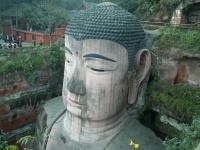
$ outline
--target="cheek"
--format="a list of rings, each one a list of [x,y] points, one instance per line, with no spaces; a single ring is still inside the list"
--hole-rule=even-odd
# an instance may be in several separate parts
[[[68,89],[67,88],[67,84],[73,75],[74,65],[72,64],[68,64],[65,60],[64,78],[63,81],[63,88],[62,93],[64,97],[66,96]]]
[[[111,85],[112,75],[108,74],[98,74],[92,73],[89,71],[87,71],[86,74],[86,90],[87,88],[88,87],[95,90],[102,89],[102,88],[105,89],[107,87],[109,87],[110,83]]]
[[[112,116],[118,112],[123,109],[126,102],[126,86],[125,86],[127,82],[124,79],[124,82],[121,82],[124,77],[120,72],[106,73],[96,74],[92,72],[88,71],[87,73],[86,71],[86,82],[87,96],[87,100],[88,112],[87,110],[88,117],[97,120],[101,120]]]

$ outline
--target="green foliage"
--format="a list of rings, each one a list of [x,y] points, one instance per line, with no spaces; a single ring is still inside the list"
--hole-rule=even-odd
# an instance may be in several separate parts
[[[30,7],[27,7],[23,8],[22,12],[24,12],[22,17],[27,19],[30,23],[29,25],[31,26],[33,30],[41,31],[45,31],[50,34],[53,32],[53,29],[55,25],[58,25],[63,24],[66,22],[67,18],[67,14],[66,9],[62,8],[59,2],[61,2],[58,0],[42,0],[34,2],[28,5],[30,5]]]
[[[185,121],[189,122],[191,121],[193,116],[196,115],[200,115],[200,89],[196,87],[194,87],[187,85],[182,84],[172,85],[169,83],[165,81],[154,81],[149,85],[146,96],[146,102],[152,107],[156,107],[161,109],[162,112],[162,110],[166,110],[172,113],[174,118],[181,121]]]
[[[83,2],[82,0],[59,0],[59,5],[63,7],[68,10],[72,10],[79,9],[81,6]]]
[[[4,137],[0,132],[0,150],[2,150],[7,146],[7,142],[4,138]]]
[[[158,2],[160,6],[160,10],[164,9],[167,10],[168,8],[168,12],[170,10],[174,10],[178,5],[186,1],[184,0],[158,0]]]
[[[116,4],[122,7],[128,11],[130,12],[134,12],[138,6],[139,2],[139,0],[85,0],[88,2],[102,3],[103,2],[111,2]]]
[[[26,78],[30,85],[34,85],[36,80],[35,71],[45,69],[43,68],[48,68],[53,69],[51,70],[55,72],[58,70],[63,70],[64,66],[64,50],[60,48],[63,47],[63,40],[57,42],[51,46],[50,47],[46,46],[38,46],[33,48],[25,49],[18,49],[14,52],[6,52],[6,50],[1,54],[0,55],[0,75],[5,75],[12,72],[20,71],[25,73]]]
[[[20,71],[19,70],[26,72],[33,71],[31,70],[37,69],[41,69],[44,65],[44,59],[42,55],[41,55],[39,51],[27,51],[21,50],[23,51],[20,51],[16,54],[6,53],[2,53],[0,56],[0,60],[1,64],[0,69],[0,74],[5,74],[16,70]]]
[[[164,142],[164,144],[166,148],[166,150],[187,150],[191,149],[191,150],[195,149],[200,142],[200,116],[195,116],[197,117],[194,117],[191,125],[184,124],[184,133],[180,138],[176,138],[176,137],[171,139],[167,138]]]
[[[200,35],[199,31],[189,31],[181,29],[179,29],[171,27],[164,27],[160,29],[161,33],[161,36],[157,38],[156,45],[160,47],[160,48],[167,49],[171,47],[179,48],[192,53],[200,53],[200,47],[199,43],[200,39]]]
[[[152,1],[148,0],[147,1],[145,0],[141,0],[138,8],[136,11],[136,13],[139,17],[140,18],[142,19],[140,20],[145,20],[155,13],[157,10],[158,12],[158,7],[159,7],[156,1]]]
[[[30,135],[26,136],[25,136],[21,138],[16,142],[22,144],[20,145],[25,145],[29,143],[27,142],[34,142],[36,138]]]
[[[170,17],[175,9],[180,3],[186,1],[184,0],[140,0],[139,6],[136,11],[136,14],[143,20],[147,20],[155,18],[155,16],[160,17],[162,17],[164,15],[168,15],[170,19]]]
[[[118,1],[114,0],[115,1],[117,1],[115,3],[122,7],[130,12],[134,12],[138,6],[139,4],[139,0],[116,0]]]
[[[14,145],[10,145],[8,146],[7,146],[3,149],[6,150],[19,150],[18,146]]]
[[[50,53],[48,57],[48,62],[49,66],[52,70],[56,70],[57,69],[62,68],[62,67],[64,64],[64,52],[61,48],[60,50],[60,45],[58,44],[53,44],[50,48]]]
[[[155,120],[154,125],[156,130],[161,132],[166,135],[172,137],[180,137],[182,134],[182,132],[174,127],[167,123],[164,123],[160,121],[161,115],[158,114],[155,118]]]
[[[36,137],[29,135],[27,136],[25,136],[19,139],[17,142],[18,143],[22,146],[25,146],[25,148],[27,144],[30,143],[34,143],[36,141]],[[34,149],[24,148],[24,150],[32,150]]]
[[[2,135],[0,135],[0,150],[19,150],[19,147],[16,145],[7,145],[7,140],[6,142]],[[29,136],[25,136],[21,138],[17,141],[17,143],[24,147],[26,147],[28,143],[34,143],[36,139],[34,136],[28,135]],[[34,149],[25,148],[22,150],[32,150]]]

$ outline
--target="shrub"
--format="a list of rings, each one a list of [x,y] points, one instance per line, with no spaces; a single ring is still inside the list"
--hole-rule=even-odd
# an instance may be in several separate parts
[[[8,146],[7,146],[3,149],[6,150],[19,150],[19,148],[15,145],[10,145]]]
[[[193,116],[196,115],[200,115],[200,92],[199,88],[190,86],[185,84],[179,84],[173,85],[169,83],[166,81],[154,81],[148,86],[147,91],[147,93],[145,99],[147,100],[144,102],[148,103],[145,105],[150,105],[150,107],[154,107],[159,108],[163,111],[166,110],[172,113],[174,118],[180,121],[190,122],[191,121]]]
[[[197,31],[190,31],[183,29],[179,29],[171,27],[164,27],[160,29],[161,33],[161,37],[160,35],[156,41],[156,46],[158,46],[162,49],[167,49],[171,47],[179,48],[184,50],[188,52],[195,53],[200,53],[200,47],[199,43],[200,39],[200,33]]]
[[[184,133],[180,138],[176,138],[176,137],[171,139],[167,138],[165,139],[164,143],[166,150],[191,150],[195,149],[200,142],[200,116],[195,116],[197,117],[194,117],[191,125],[184,124]]]
[[[7,146],[7,142],[4,138],[4,137],[0,132],[0,150],[2,150]]]
[[[53,44],[55,45],[52,45],[50,49],[50,53],[48,57],[48,62],[49,66],[52,70],[56,70],[60,68],[64,65],[64,56],[65,58],[64,53],[65,52],[61,50],[59,45]]]
[[[150,20],[151,18],[155,18],[155,16],[163,17],[161,16],[166,15],[168,15],[170,19],[171,17],[173,12],[179,4],[185,1],[186,0],[140,0],[139,6],[136,11],[136,12],[141,19],[144,20]]]
[[[13,71],[30,71],[35,69],[39,69],[43,67],[44,67],[45,63],[45,58],[39,51],[35,51],[29,50],[31,51],[20,51],[16,53],[12,53],[6,52],[8,53],[3,53],[0,58],[1,65],[0,68],[0,74],[6,74]]]
[[[48,68],[48,67],[54,71],[55,72],[61,68],[63,69],[64,67],[64,51],[60,49],[63,45],[63,40],[60,40],[54,44],[51,45],[53,46],[37,46],[33,48],[27,48],[17,49],[13,52],[5,50],[1,55],[0,53],[0,75],[5,75],[11,72],[20,71],[25,73],[26,78],[30,85],[34,85],[36,78],[34,71],[41,70],[44,68]]]
[[[24,150],[34,150],[31,148],[26,148],[31,146],[27,146],[30,145],[31,143],[31,145],[35,144],[36,138],[35,137],[31,135],[27,135],[27,136],[22,137],[16,142],[18,143],[22,146],[25,147]]]

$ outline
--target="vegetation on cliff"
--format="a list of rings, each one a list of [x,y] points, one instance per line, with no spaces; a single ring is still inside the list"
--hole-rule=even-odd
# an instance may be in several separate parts
[[[191,125],[185,124],[183,124],[183,132],[179,138],[176,137],[171,139],[167,138],[164,142],[164,143],[166,150],[193,150],[197,147],[200,142],[200,116],[196,116],[198,117],[194,117],[192,122]]]
[[[1,66],[0,67],[0,74],[5,74],[10,72],[19,70],[26,71],[26,72],[29,71],[36,69],[42,69],[42,67],[45,67],[45,64],[43,56],[41,53],[42,52],[37,50],[35,51],[34,51],[29,48],[30,49],[21,49],[15,52],[14,50],[13,53],[5,52],[1,54],[0,59]],[[36,47],[39,49],[41,49],[41,47]]]
[[[159,47],[159,48],[164,50],[172,48],[172,47],[181,49],[184,51],[191,53],[200,53],[200,47],[199,43],[200,39],[200,32],[198,31],[192,31],[184,29],[169,27],[164,27],[160,29],[161,34],[157,39],[155,45],[155,46]]]
[[[143,122],[147,125],[153,129],[159,136],[163,138],[167,136],[168,137],[164,140],[164,144],[167,150],[178,150],[183,149],[181,150],[195,149],[198,145],[200,141],[200,92],[199,87],[195,87],[185,84],[176,84],[174,85],[166,81],[158,81],[152,80],[148,86],[146,95],[145,100],[145,110],[140,117]],[[161,115],[166,115],[173,119],[177,120],[177,122],[181,128],[181,130],[169,124],[165,123],[161,121]],[[154,114],[150,114],[152,111],[149,110],[155,110]],[[149,126],[148,124],[148,120],[151,122]],[[152,121],[152,117],[154,118]]]
[[[14,72],[20,72],[20,71],[25,73],[29,81],[33,83],[32,78],[35,78],[34,71],[43,69],[48,68],[52,70],[52,72],[56,72],[56,70],[65,68],[64,67],[64,50],[59,47],[63,47],[63,41],[60,41],[50,46],[39,46],[28,48],[11,49],[5,50],[1,50],[0,59],[0,76],[4,76],[9,73]]]
[[[186,0],[139,0],[139,4],[137,10],[135,11],[137,15],[141,20],[154,21],[169,21],[172,15],[172,14],[177,7],[177,6],[181,4],[181,2],[183,2]]]
[[[158,81],[151,83],[148,88],[146,96],[146,102],[150,107],[155,108],[159,108],[159,110],[163,113],[168,115],[172,115],[172,117],[180,121],[187,122],[191,122],[192,118],[196,115],[200,115],[200,91],[198,87],[193,87],[189,85],[183,84],[179,84],[173,85],[169,83],[166,81]]]

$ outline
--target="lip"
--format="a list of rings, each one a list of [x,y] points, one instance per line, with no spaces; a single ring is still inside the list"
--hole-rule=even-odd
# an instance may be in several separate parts
[[[82,107],[86,105],[82,104],[81,104],[77,102],[78,101],[71,99],[69,96],[67,99],[68,104],[69,104],[74,107]]]

